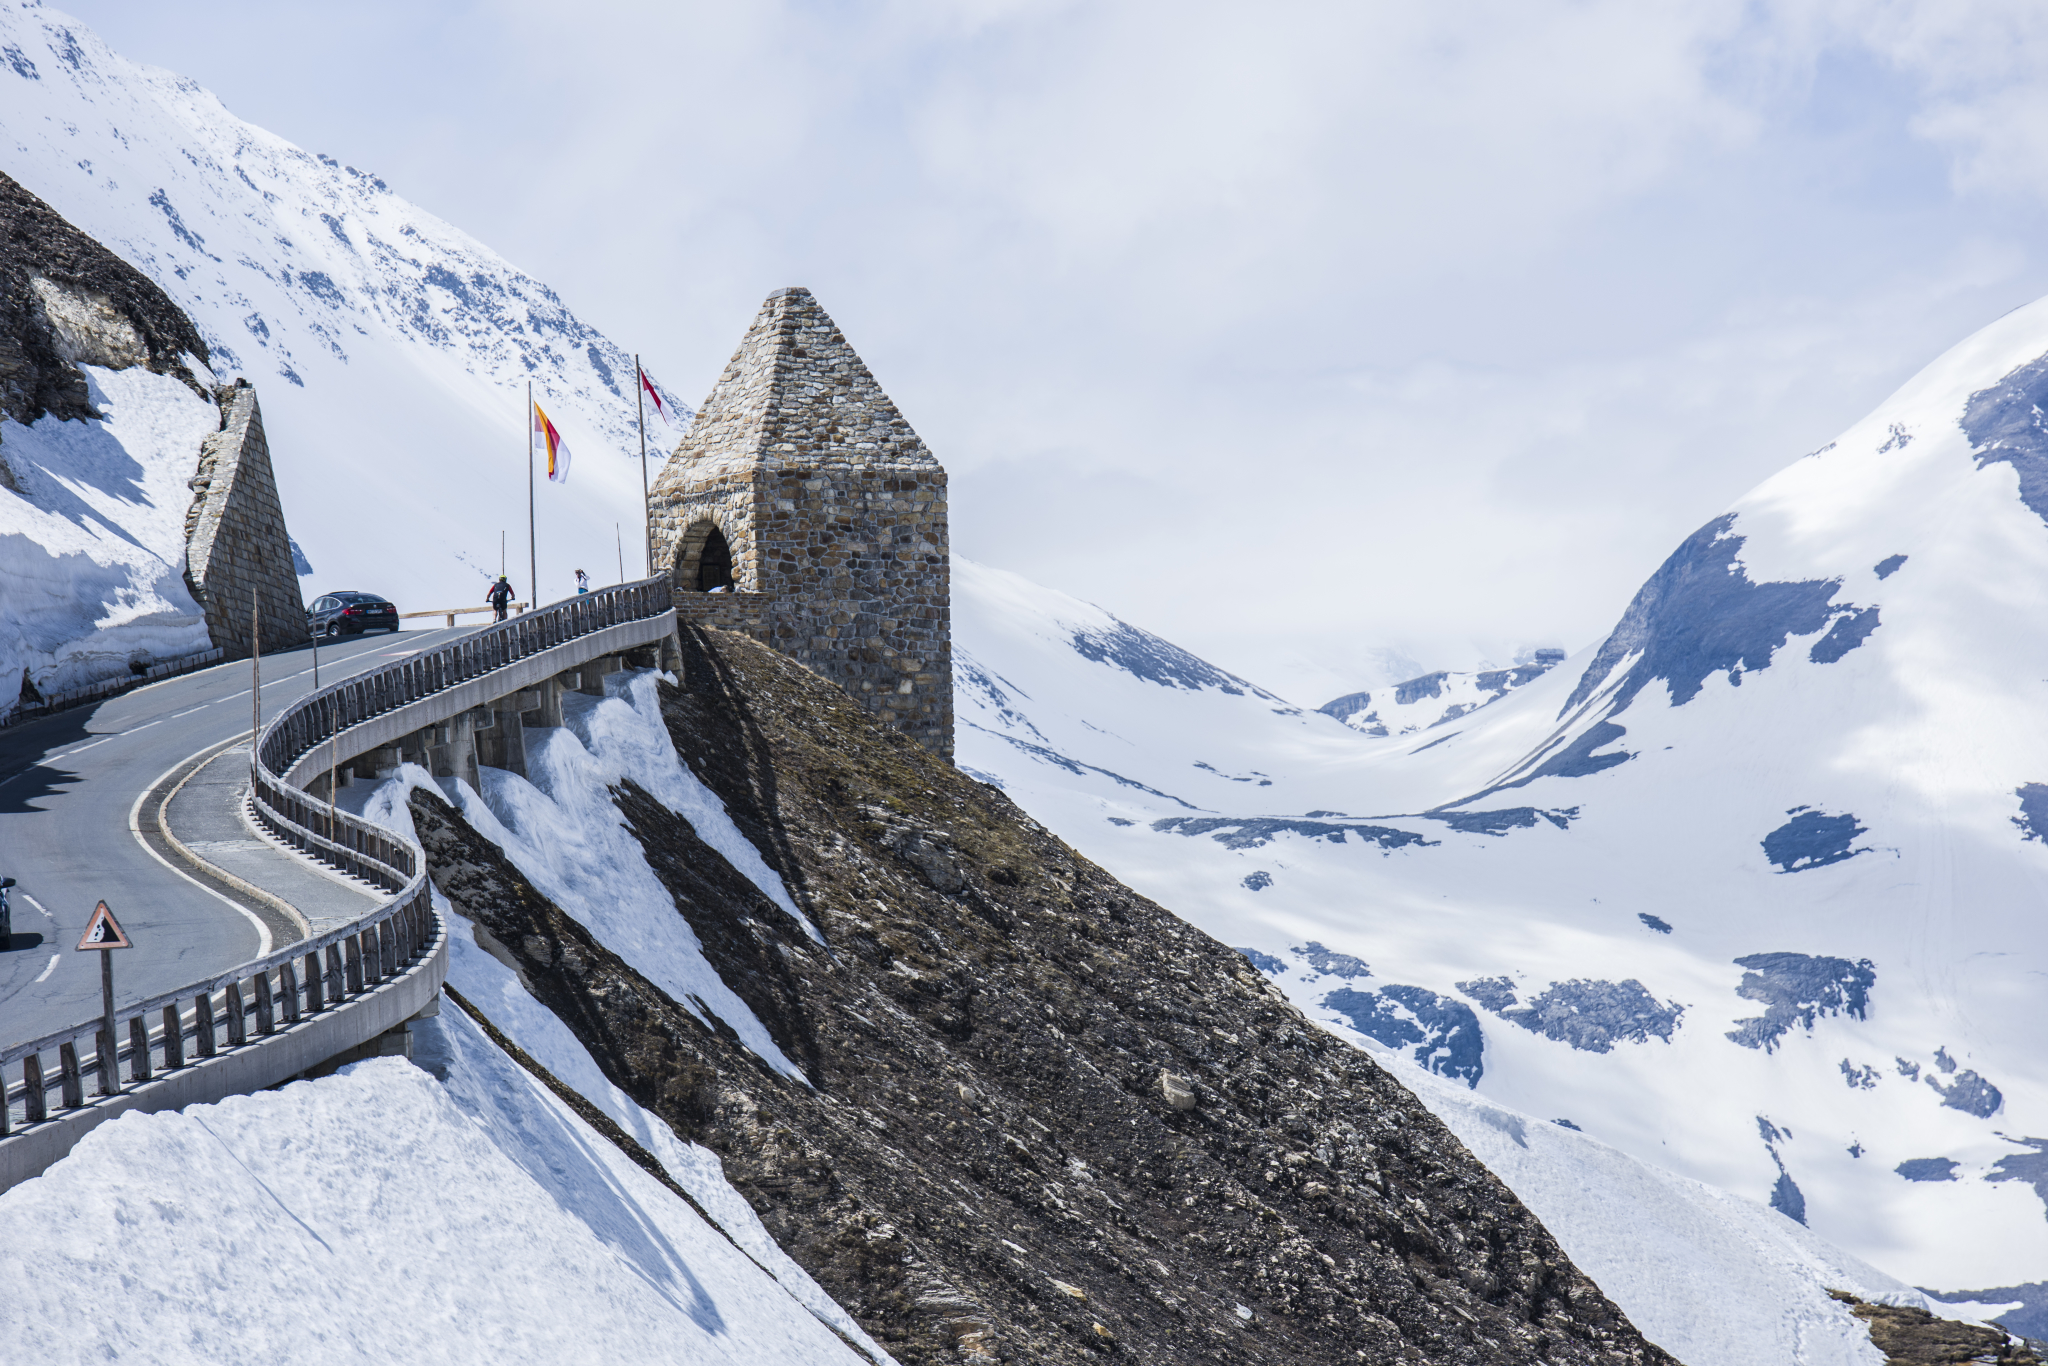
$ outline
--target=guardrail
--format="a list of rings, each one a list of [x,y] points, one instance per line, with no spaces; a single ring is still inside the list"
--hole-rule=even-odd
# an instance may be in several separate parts
[[[433,609],[398,613],[400,620],[441,616],[446,617],[446,626],[451,628],[456,625],[455,618],[460,615],[472,615],[482,613],[493,613],[497,610],[491,606],[487,605],[480,607],[445,609]],[[516,614],[522,614],[527,611],[530,604],[523,602],[510,602],[507,609]]]
[[[263,728],[252,748],[252,808],[257,819],[283,843],[392,895],[374,911],[343,928],[146,1001],[117,1009],[112,1039],[97,1018],[0,1052],[0,1140],[91,1113],[85,1082],[101,1097],[121,1094],[123,1066],[136,1086],[241,1049],[254,1049],[310,1018],[345,1008],[414,970],[422,956],[445,946],[445,933],[432,909],[424,851],[410,838],[310,798],[278,776],[307,751],[354,725],[608,627],[661,615],[671,608],[666,575],[573,597],[317,691],[286,706]],[[22,1115],[18,1127],[10,1114],[17,1101]]]

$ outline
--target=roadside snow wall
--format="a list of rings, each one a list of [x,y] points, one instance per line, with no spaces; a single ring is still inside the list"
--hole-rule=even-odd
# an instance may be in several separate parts
[[[206,622],[184,579],[184,527],[190,478],[201,444],[219,426],[219,410],[180,381],[136,366],[118,370],[82,365],[98,419],[65,420],[48,414],[28,426],[0,416],[0,452],[12,472],[11,485],[0,490],[0,718],[18,707],[211,649]]]

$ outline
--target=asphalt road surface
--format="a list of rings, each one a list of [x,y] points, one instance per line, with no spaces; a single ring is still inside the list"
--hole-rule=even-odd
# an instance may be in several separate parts
[[[154,684],[99,703],[0,730],[0,875],[14,877],[11,945],[0,951],[0,1049],[93,1019],[101,1007],[99,954],[75,950],[96,902],[105,900],[136,947],[113,953],[117,1002],[143,999],[218,973],[290,941],[276,912],[236,902],[199,881],[175,855],[153,853],[130,826],[140,796],[188,760],[247,736],[252,723],[250,665],[246,659]],[[322,685],[468,632],[458,629],[370,635],[322,647],[318,653]],[[313,651],[303,648],[264,657],[262,671],[263,720],[313,687]]]

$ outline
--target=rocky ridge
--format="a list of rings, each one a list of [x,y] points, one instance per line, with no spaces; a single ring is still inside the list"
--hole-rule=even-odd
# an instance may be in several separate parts
[[[75,227],[12,178],[0,172],[0,412],[25,425],[49,413],[64,419],[96,418],[80,363],[119,369],[138,364],[185,381],[204,397],[212,397],[191,373],[184,356],[208,362],[208,349],[187,316],[147,277]]]
[[[616,804],[714,963],[813,1083],[807,1088],[768,1071],[708,1009],[666,997],[544,897],[436,796],[415,794],[412,809],[438,885],[478,937],[569,1025],[614,1083],[684,1136],[709,1146],[786,1250],[904,1363],[1089,1360],[1108,1355],[1155,1362],[1669,1363],[1565,1256],[1529,1211],[1387,1072],[1303,1019],[1241,957],[1110,878],[991,790],[880,725],[836,687],[737,633],[687,630],[685,687],[663,689],[664,715],[680,754],[723,801],[827,939],[820,946],[658,802],[626,785]]]

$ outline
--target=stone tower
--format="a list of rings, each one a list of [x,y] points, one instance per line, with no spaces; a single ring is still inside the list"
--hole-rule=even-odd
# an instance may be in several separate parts
[[[669,567],[680,618],[745,630],[837,683],[891,724],[949,759],[953,748],[946,474],[809,291],[791,287],[771,294],[651,491],[655,563]]]

